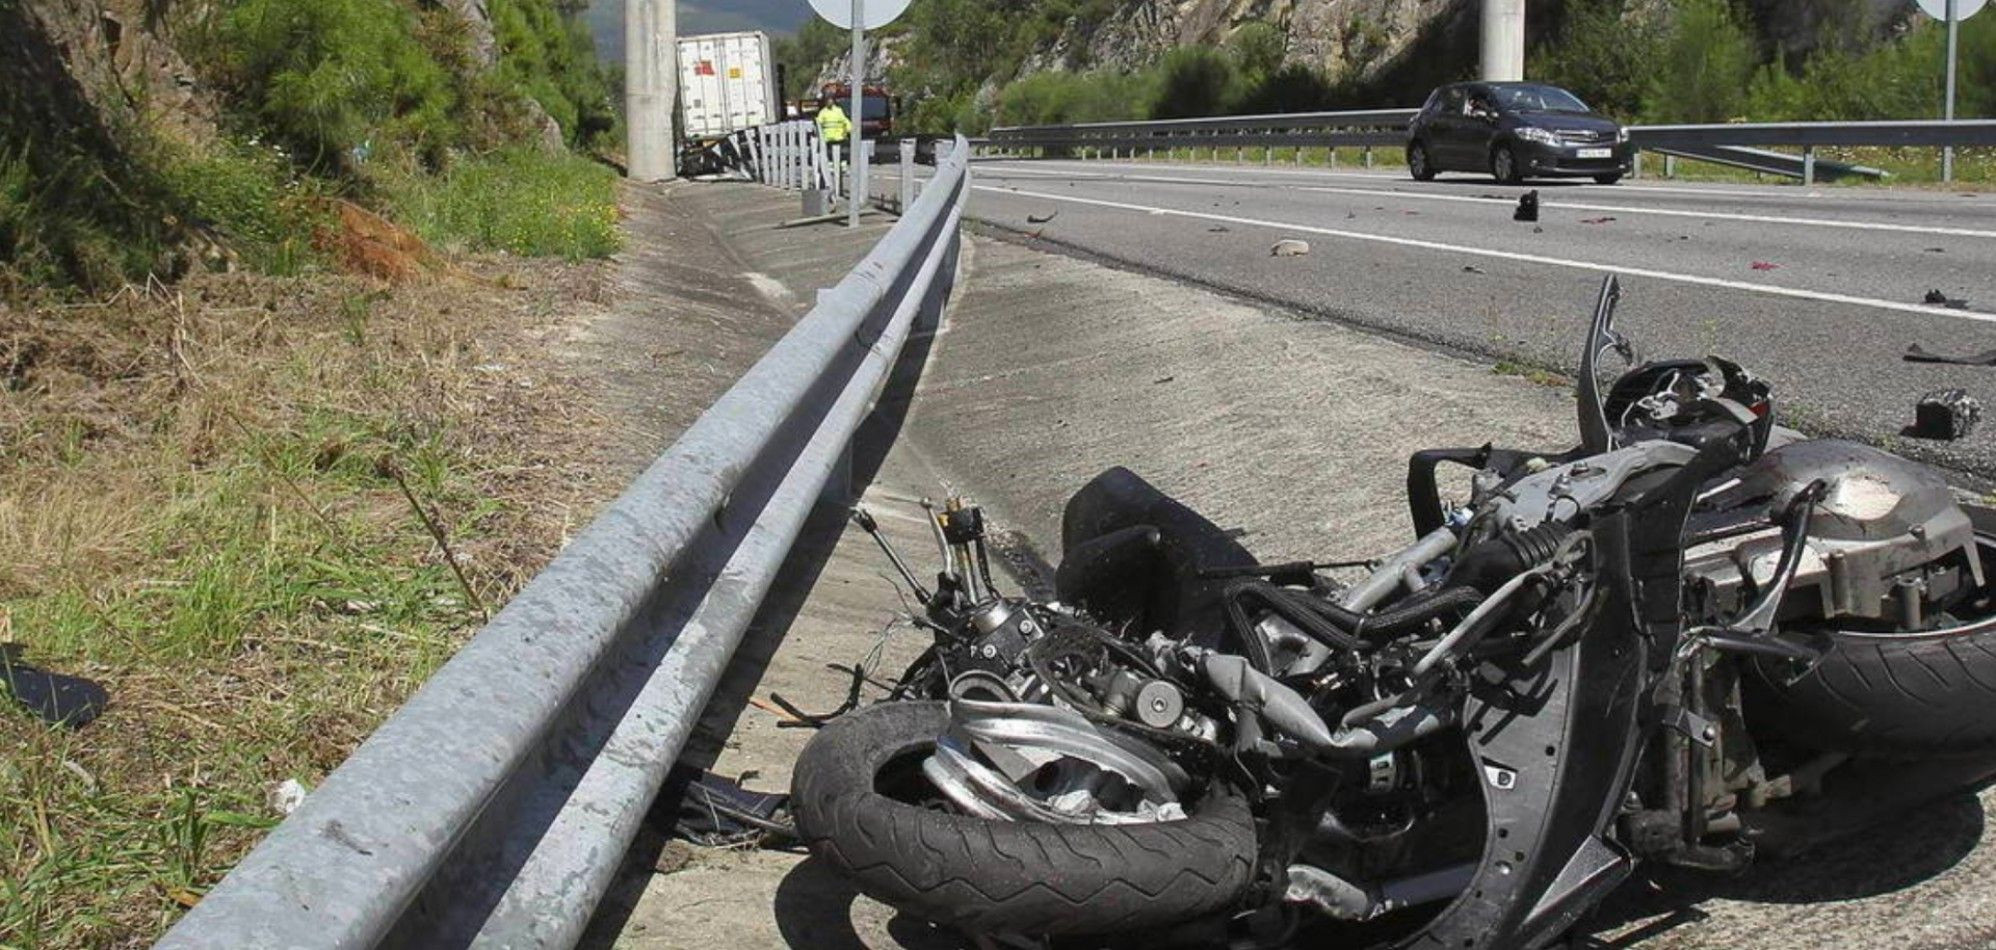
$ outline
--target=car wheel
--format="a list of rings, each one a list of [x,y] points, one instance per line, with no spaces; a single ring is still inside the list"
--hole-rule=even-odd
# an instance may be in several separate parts
[[[1523,182],[1523,177],[1513,149],[1508,145],[1500,144],[1493,149],[1490,160],[1491,172],[1500,183],[1513,184]]]
[[[1604,185],[1613,185],[1620,181],[1623,176],[1621,173],[1607,173],[1593,176],[1593,180],[1599,184]]]
[[[1408,169],[1412,178],[1418,181],[1432,181],[1436,176],[1436,170],[1431,164],[1426,146],[1422,142],[1416,141],[1408,146],[1406,157]]]

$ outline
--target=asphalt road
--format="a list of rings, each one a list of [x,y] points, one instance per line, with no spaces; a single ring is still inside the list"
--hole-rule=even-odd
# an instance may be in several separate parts
[[[1996,195],[1881,188],[1704,185],[1654,182],[1506,185],[1467,175],[1417,183],[1400,173],[1090,161],[979,161],[971,217],[1069,250],[1328,318],[1490,358],[1572,372],[1601,275],[1621,274],[1623,301],[1618,322],[1649,356],[1726,354],[1773,383],[1786,422],[1817,434],[1855,437],[1981,476],[1996,476],[1996,423],[1955,444],[1914,439],[1903,433],[1921,393],[1958,386],[1996,409],[1996,368],[1911,364],[1901,359],[1909,344],[1960,355],[1996,349]],[[1513,221],[1519,195],[1535,188],[1542,198],[1537,224]],[[1270,247],[1282,237],[1309,241],[1308,255],[1273,257]],[[1930,289],[1968,302],[1968,310],[1922,304]]]

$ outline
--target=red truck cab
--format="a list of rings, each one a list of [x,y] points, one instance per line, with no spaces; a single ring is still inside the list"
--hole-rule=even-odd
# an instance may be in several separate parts
[[[873,139],[887,138],[893,136],[893,120],[894,104],[884,87],[868,84],[861,87],[862,116],[847,116],[855,121],[865,138]],[[819,98],[802,100],[799,105],[803,117],[814,117],[826,99],[835,99],[842,108],[850,112],[850,85],[845,83],[826,83],[819,89]]]

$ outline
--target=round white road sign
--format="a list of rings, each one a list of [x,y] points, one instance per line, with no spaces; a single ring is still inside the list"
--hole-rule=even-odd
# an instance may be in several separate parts
[[[868,30],[876,29],[893,21],[905,11],[911,0],[860,0],[862,28]],[[842,29],[852,29],[852,0],[810,0],[810,5],[821,17]],[[1956,0],[1963,5],[1972,2],[1979,4],[1982,0]]]
[[[1946,20],[1946,0],[1917,0],[1919,8],[1929,16],[1938,20]],[[1985,0],[1955,0],[1957,21],[1964,20],[1981,10],[1985,4]],[[815,7],[824,0],[813,0]]]

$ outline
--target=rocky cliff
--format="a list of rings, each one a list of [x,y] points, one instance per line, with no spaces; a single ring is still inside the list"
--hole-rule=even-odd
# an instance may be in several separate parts
[[[1106,67],[1127,70],[1147,65],[1174,46],[1219,45],[1243,23],[1262,20],[1280,28],[1287,38],[1286,62],[1309,64],[1330,74],[1368,79],[1412,50],[1425,32],[1442,26],[1475,28],[1474,0],[1162,0],[1137,0],[1122,5],[1104,21],[1090,25],[1071,19],[1068,28],[1026,62],[1025,71]]]

